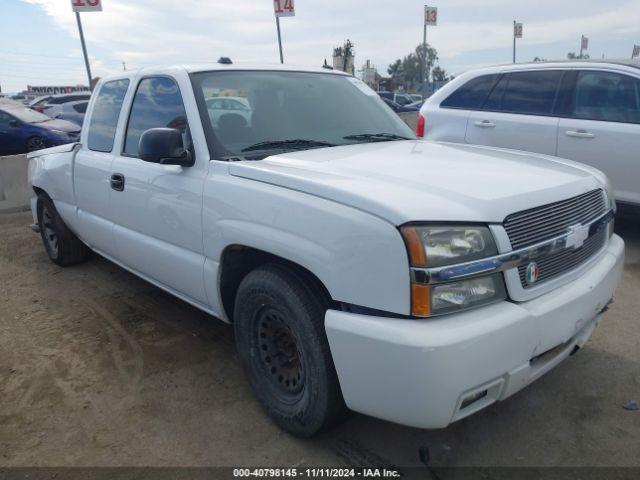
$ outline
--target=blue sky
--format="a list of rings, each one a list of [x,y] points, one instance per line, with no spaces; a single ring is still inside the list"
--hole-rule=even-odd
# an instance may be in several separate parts
[[[159,63],[196,63],[216,60],[223,55],[238,61],[279,62],[271,0],[103,0],[104,12],[82,14],[94,76],[102,76],[122,69],[123,60],[132,69]],[[514,2],[510,0],[449,0],[432,3],[439,7],[439,25],[429,29],[429,43],[438,50],[442,67],[455,74],[476,66],[511,62],[512,20],[524,22],[524,38],[518,41],[518,61],[530,61],[536,56],[549,59],[565,58],[568,51],[578,51],[581,33],[591,38],[589,52],[593,58],[629,58],[634,43],[640,44],[640,0],[575,1],[543,0]],[[296,0],[297,17],[282,19],[286,63],[319,66],[344,39],[349,38],[356,44],[356,64],[359,68],[369,58],[384,74],[388,64],[412,50],[422,40],[422,0]],[[20,91],[28,85],[87,83],[74,16],[68,0],[0,0],[0,84],[4,92]]]

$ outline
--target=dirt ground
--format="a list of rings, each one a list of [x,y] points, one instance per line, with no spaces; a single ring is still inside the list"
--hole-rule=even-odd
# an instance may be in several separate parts
[[[232,329],[97,256],[81,266],[63,269],[48,261],[38,235],[28,229],[29,213],[0,215],[0,467],[31,466],[278,466],[361,465],[420,466],[419,448],[429,447],[433,466],[640,466],[640,411],[628,411],[621,407],[630,400],[640,400],[640,232],[637,221],[617,225],[627,244],[627,265],[612,308],[587,347],[534,384],[509,399],[442,430],[430,431],[407,428],[355,414],[340,427],[311,440],[298,440],[280,431],[263,415],[246,382],[234,350]]]

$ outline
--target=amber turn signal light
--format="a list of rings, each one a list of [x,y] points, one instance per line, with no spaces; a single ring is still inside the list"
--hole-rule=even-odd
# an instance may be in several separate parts
[[[411,286],[411,311],[413,316],[424,317],[430,316],[431,312],[430,289],[429,285],[417,284],[413,283]]]
[[[407,226],[400,229],[405,242],[409,255],[410,265],[415,266],[422,267],[426,266],[426,258],[425,249],[417,229],[415,227]]]

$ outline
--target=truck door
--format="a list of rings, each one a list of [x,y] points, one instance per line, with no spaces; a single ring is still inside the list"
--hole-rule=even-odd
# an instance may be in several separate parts
[[[115,136],[124,99],[129,86],[129,79],[121,79],[104,83],[98,93],[86,123],[88,127],[82,131],[82,145],[75,158],[74,167],[74,191],[76,200],[78,221],[73,226],[78,235],[93,248],[101,253],[111,256],[114,254],[113,233],[113,223],[110,218],[110,182]]]
[[[556,147],[557,130],[559,119],[553,115],[554,102],[562,75],[560,70],[516,72],[505,74],[495,86],[484,104],[482,111],[472,111],[468,119],[466,134],[466,143],[514,149],[550,155],[555,155]]]
[[[202,238],[202,200],[203,184],[209,164],[209,158],[197,158],[194,167],[185,167],[145,162],[138,157],[138,146],[141,135],[148,129],[162,127],[179,129],[182,133],[186,145],[190,143],[189,122],[178,81],[170,76],[143,77],[136,86],[123,137],[121,150],[111,165],[111,193],[110,210],[114,225],[114,238],[117,258],[135,271],[203,305],[207,303],[203,278],[204,260]],[[188,78],[185,74],[183,91],[189,91]],[[194,100],[194,117],[191,122],[198,121]]]

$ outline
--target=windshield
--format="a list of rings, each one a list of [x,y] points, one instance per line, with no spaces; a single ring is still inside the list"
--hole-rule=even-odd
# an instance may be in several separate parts
[[[43,114],[31,109],[27,108],[16,108],[8,110],[9,113],[21,121],[27,123],[38,123],[46,121],[51,120],[51,118]]]
[[[206,72],[193,74],[194,87],[201,106],[203,120],[211,152],[224,156],[271,154],[276,150],[286,151],[380,141],[390,141],[416,138],[410,128],[363,82],[352,77],[334,74],[266,71],[230,71],[226,72]]]

